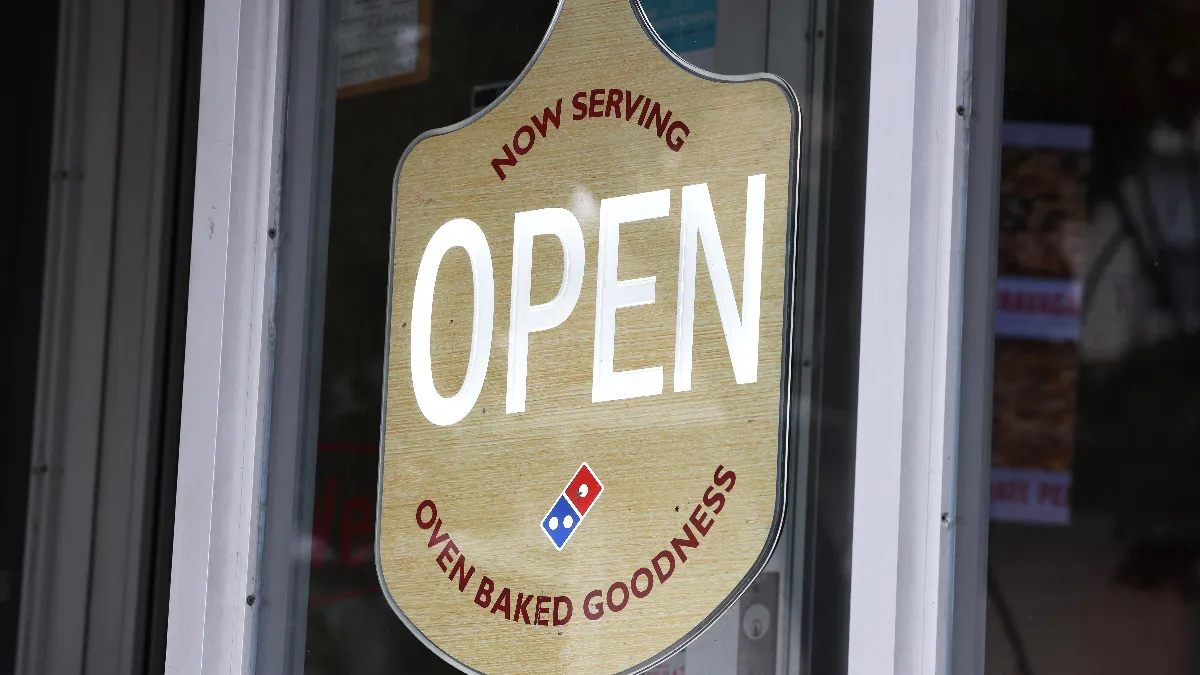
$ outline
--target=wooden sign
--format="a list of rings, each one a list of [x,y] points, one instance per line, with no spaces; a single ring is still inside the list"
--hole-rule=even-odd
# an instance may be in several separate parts
[[[626,0],[564,0],[541,50],[522,77],[495,104],[455,128],[432,131],[409,146],[397,172],[377,545],[380,581],[399,617],[433,649],[465,671],[493,675],[636,672],[678,651],[731,605],[767,561],[783,521],[787,440],[795,437],[790,369],[799,111],[787,85],[768,76],[727,80],[681,64],[654,36],[639,8]]]

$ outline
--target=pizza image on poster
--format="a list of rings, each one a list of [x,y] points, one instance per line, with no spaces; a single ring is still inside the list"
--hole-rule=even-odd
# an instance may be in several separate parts
[[[1064,524],[1070,521],[1071,474],[1076,438],[1083,235],[1087,219],[1086,191],[1090,168],[1090,128],[1070,125],[1007,123],[1004,130],[997,267],[992,448],[992,519],[1031,523]]]

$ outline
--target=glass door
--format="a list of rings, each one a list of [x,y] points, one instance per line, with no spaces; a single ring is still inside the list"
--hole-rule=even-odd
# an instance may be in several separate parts
[[[303,316],[277,335],[276,386],[284,391],[275,404],[267,477],[258,660],[259,672],[324,673],[457,672],[427,648],[399,621],[380,589],[374,553],[393,185],[398,160],[418,134],[462,122],[500,97],[535,55],[555,15],[557,3],[498,0],[445,4],[424,0],[342,0],[340,4],[298,3],[293,20],[298,35],[289,82],[293,91],[285,163],[283,224],[308,222],[316,233],[304,257],[281,259],[281,315]],[[818,1],[642,0],[641,5],[668,47],[698,67],[729,76],[768,71],[782,76],[799,95],[803,112],[800,198],[805,326],[798,348],[805,352],[805,400],[816,403],[804,420],[805,450],[792,457],[793,486],[784,534],[766,568],[738,603],[691,645],[659,666],[655,673],[715,675],[837,671],[845,668],[857,362],[869,27],[871,3],[854,0]],[[301,294],[290,279],[313,285]]]

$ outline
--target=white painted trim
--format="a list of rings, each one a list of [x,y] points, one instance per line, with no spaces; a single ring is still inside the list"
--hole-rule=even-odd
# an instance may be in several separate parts
[[[865,220],[864,266],[848,672],[852,675],[931,675],[947,672],[948,597],[953,574],[951,527],[954,497],[962,304],[966,145],[962,120],[955,108],[962,102],[964,74],[969,72],[970,0],[887,0],[874,3]]]
[[[257,585],[260,483],[267,422],[276,247],[267,230],[275,225],[277,180],[282,135],[286,0],[207,0],[204,13],[197,156],[176,511],[166,662],[166,673],[250,673],[254,648],[254,608],[248,600]]]

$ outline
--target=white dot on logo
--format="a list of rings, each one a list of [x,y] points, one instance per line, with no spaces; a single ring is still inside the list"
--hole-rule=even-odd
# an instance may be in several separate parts
[[[558,529],[559,522],[557,517],[550,517],[548,524],[549,529],[554,530]],[[569,524],[567,527],[569,528]]]
[[[569,529],[573,526],[574,522],[573,516],[568,515],[563,518],[563,524],[564,528]]]
[[[581,484],[578,488],[577,494],[581,498],[586,497],[588,493],[588,486],[585,484]]]

